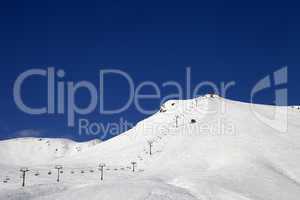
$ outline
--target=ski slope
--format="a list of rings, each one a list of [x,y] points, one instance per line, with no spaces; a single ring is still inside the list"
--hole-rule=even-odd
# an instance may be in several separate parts
[[[38,138],[31,138],[20,138],[3,141],[0,141],[0,164],[14,165],[23,166],[34,166],[44,164],[48,164],[55,161],[55,160],[66,156],[67,155],[73,155],[80,152],[85,150],[100,143],[100,140],[94,140],[87,142],[77,143],[73,141],[65,139],[60,139]]]
[[[196,99],[167,101],[162,107],[159,112],[137,124],[134,128],[110,140],[94,145],[90,145],[82,151],[74,150],[75,143],[61,154],[53,153],[53,149],[33,150],[39,152],[36,158],[29,155],[31,170],[28,175],[27,186],[21,189],[18,168],[22,164],[27,164],[25,156],[17,153],[9,154],[10,150],[19,142],[17,150],[26,149],[26,141],[1,141],[0,146],[0,156],[5,162],[0,162],[2,180],[9,179],[6,183],[0,182],[0,199],[107,199],[128,199],[132,200],[155,199],[244,200],[298,200],[300,195],[300,113],[298,106],[288,107],[279,107],[264,105],[253,105],[221,98],[215,95],[207,95]],[[284,123],[286,117],[285,110],[288,110],[288,130],[283,133],[258,119],[254,112],[270,117],[273,116],[276,107],[280,117],[270,123]],[[56,183],[55,164],[60,164],[64,166],[61,183]],[[99,163],[105,163],[104,174],[104,180],[100,181]],[[153,143],[150,156],[149,140]],[[132,162],[137,162],[133,173]],[[39,175],[35,176],[38,170]]]

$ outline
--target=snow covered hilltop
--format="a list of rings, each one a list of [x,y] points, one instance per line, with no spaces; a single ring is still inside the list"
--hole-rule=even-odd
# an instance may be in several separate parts
[[[142,199],[219,200],[298,200],[300,195],[300,112],[297,106],[293,107],[280,107],[261,105],[256,105],[228,100],[214,95],[207,95],[196,99],[168,101],[161,107],[160,111],[149,118],[138,123],[136,127],[110,140],[103,142],[92,142],[84,144],[57,141],[50,147],[44,147],[46,139],[19,139],[0,142],[0,199],[53,199],[57,200],[70,199],[96,199],[106,200],[123,199],[138,200]],[[22,188],[19,169],[21,166],[29,168],[26,183],[26,187]],[[63,174],[60,182],[56,184],[56,177],[54,165],[63,165]],[[272,123],[286,123],[287,131],[277,130]],[[100,181],[100,174],[98,167],[100,163],[105,164],[104,171],[104,180]],[[258,114],[270,119],[267,123],[258,118]],[[276,120],[271,119],[276,109]]]

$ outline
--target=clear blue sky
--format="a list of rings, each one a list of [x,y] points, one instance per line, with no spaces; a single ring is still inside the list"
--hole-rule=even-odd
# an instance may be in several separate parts
[[[20,136],[17,132],[28,129],[40,130],[39,137],[66,137],[81,141],[91,139],[95,136],[78,136],[76,128],[67,128],[66,116],[29,116],[18,109],[13,100],[13,84],[20,73],[32,68],[45,68],[53,66],[66,72],[65,81],[73,81],[88,80],[98,85],[98,70],[107,68],[120,69],[130,74],[136,83],[149,80],[159,84],[169,80],[175,80],[183,84],[185,80],[185,67],[192,66],[192,85],[207,80],[217,83],[224,81],[236,81],[237,85],[228,94],[231,99],[249,101],[251,89],[257,81],[266,75],[284,66],[289,66],[289,104],[300,104],[299,85],[300,20],[299,3],[294,1],[130,1],[4,1],[1,6],[0,57],[1,72],[0,77],[0,134],[0,139]],[[110,108],[125,102],[128,88],[121,79],[115,78],[106,86],[108,91],[106,98]],[[133,107],[117,115],[101,115],[97,112],[84,117],[91,120],[105,123],[117,121],[122,117],[134,123],[146,117]],[[28,81],[25,97],[28,104],[39,106],[45,103],[45,85],[42,80]],[[271,92],[258,99],[260,103],[272,103],[274,99]],[[160,100],[151,100],[143,104],[152,108],[159,108]],[[84,105],[88,100],[88,95],[83,90],[77,99]],[[162,94],[167,95],[169,91],[165,89]]]

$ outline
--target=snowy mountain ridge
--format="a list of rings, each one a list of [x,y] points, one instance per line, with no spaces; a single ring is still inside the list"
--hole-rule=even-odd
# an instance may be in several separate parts
[[[136,200],[147,199],[234,200],[298,200],[300,195],[300,113],[296,107],[280,107],[264,105],[256,105],[229,100],[213,95],[206,95],[195,99],[185,100],[171,100],[165,103],[157,113],[139,123],[132,129],[112,139],[90,147],[81,152],[70,153],[42,165],[31,165],[32,171],[39,170],[40,176],[30,175],[27,188],[23,189],[15,187],[20,184],[16,174],[17,169],[2,167],[3,173],[11,179],[7,184],[0,184],[0,199],[18,199],[22,193],[22,199],[108,199],[131,199]],[[254,113],[258,113],[272,119],[275,107],[278,112],[277,120],[270,120],[271,123],[288,123],[288,128],[286,132],[279,131],[259,119]],[[46,174],[56,164],[62,164],[64,168],[63,181],[59,184],[55,184],[55,178]],[[99,180],[98,167],[100,163],[105,164],[104,181]],[[287,111],[288,120],[286,120],[285,111]],[[5,153],[0,156],[5,158]]]
[[[89,148],[93,147],[101,142],[100,140],[94,140],[87,142],[78,143],[71,140],[65,139],[36,138],[28,137],[26,138],[19,138],[2,141],[0,141],[0,156],[1,158],[0,163],[4,164],[26,166],[39,165],[44,164],[48,164],[52,162],[57,159],[61,158],[68,155],[73,155],[79,152],[84,151]]]

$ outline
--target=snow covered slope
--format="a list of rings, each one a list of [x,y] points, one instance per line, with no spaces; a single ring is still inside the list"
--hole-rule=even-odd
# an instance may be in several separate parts
[[[278,107],[262,105],[255,105],[223,99],[215,95],[207,95],[196,99],[167,101],[161,108],[159,112],[141,122],[135,127],[122,135],[87,149],[83,152],[68,154],[61,158],[55,160],[55,162],[64,165],[64,182],[60,184],[55,184],[53,178],[44,176],[30,180],[29,187],[25,189],[11,189],[19,182],[15,177],[9,183],[0,185],[0,199],[17,199],[21,197],[25,199],[134,199],[181,199],[221,200],[298,200],[300,195],[300,111],[295,107]],[[100,162],[106,164],[103,183],[99,179],[99,172],[95,173]],[[271,127],[275,124],[284,124],[287,123],[288,128],[285,133]],[[34,166],[33,169],[38,169],[44,174],[53,167],[52,163],[48,166]],[[270,120],[266,123],[257,117],[257,113],[271,119],[274,114],[276,108],[276,120]],[[7,176],[14,177],[13,170],[6,170]],[[135,173],[132,168],[132,162],[136,162]],[[152,143],[151,155],[148,141]]]
[[[61,158],[67,155],[71,155],[85,150],[100,143],[100,140],[95,140],[87,142],[81,143],[77,143],[73,141],[65,139],[59,139],[37,138],[18,138],[4,141],[0,141],[0,164],[12,165],[31,166],[43,164],[48,164],[59,158]]]

